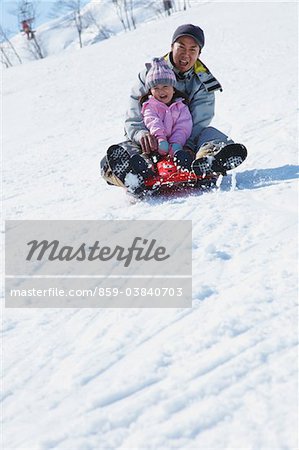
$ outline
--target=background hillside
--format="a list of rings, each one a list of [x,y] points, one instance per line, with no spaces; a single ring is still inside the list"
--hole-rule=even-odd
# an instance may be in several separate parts
[[[3,11],[1,24],[11,42],[12,46],[4,40],[0,31],[0,42],[7,59],[3,58],[3,51],[1,54],[3,63],[8,60],[13,66],[22,63],[26,63],[35,59],[44,58],[61,52],[73,50],[92,45],[116,35],[129,32],[147,22],[165,19],[170,14],[181,10],[190,8],[194,3],[187,0],[171,0],[173,8],[165,11],[163,0],[150,1],[146,0],[93,0],[89,1],[83,0],[58,0],[51,3],[40,1],[22,0],[18,3],[6,3],[2,5]],[[28,40],[22,29],[21,20],[31,17],[35,20],[30,24],[35,33],[35,40]],[[47,10],[47,15],[53,18],[49,21],[38,25],[40,18],[44,18],[43,9]],[[80,28],[81,34],[80,39],[78,32]]]
[[[11,449],[171,449],[297,449],[297,264],[297,58],[297,5],[293,3],[274,3],[206,2],[158,21],[145,23],[130,33],[122,33],[78,51],[74,49],[3,71],[3,182],[5,219],[98,219],[111,220],[170,219],[193,220],[193,309],[5,309],[3,323],[3,376],[4,448]],[[217,110],[213,124],[247,146],[250,157],[231,175],[225,178],[219,191],[151,200],[131,206],[121,188],[108,186],[100,178],[99,163],[108,146],[123,140],[123,123],[130,89],[145,62],[167,52],[173,32],[178,25],[189,22],[201,25],[207,37],[202,60],[223,85],[223,93],[217,93]]]

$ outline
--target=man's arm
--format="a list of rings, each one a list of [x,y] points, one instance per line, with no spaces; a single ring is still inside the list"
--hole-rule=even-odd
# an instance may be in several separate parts
[[[192,116],[193,124],[192,132],[190,138],[186,141],[186,146],[193,150],[195,152],[198,150],[197,147],[199,136],[203,129],[208,126],[211,122],[214,115],[215,109],[215,96],[214,92],[207,92],[203,85],[194,96],[191,100],[189,107]]]
[[[156,151],[158,147],[157,139],[151,134],[144,124],[143,119],[141,113],[141,106],[139,101],[139,97],[146,94],[145,83],[146,70],[139,73],[137,82],[133,88],[130,94],[129,106],[126,114],[125,127],[126,134],[130,140],[141,146],[142,151],[146,153],[150,153],[152,151]]]
[[[141,106],[139,100],[140,96],[144,95],[146,93],[145,84],[145,78],[146,70],[139,73],[137,82],[132,89],[130,94],[129,103],[126,115],[125,124],[125,130],[127,135],[130,140],[140,145],[140,140],[143,135],[149,131],[144,124],[143,119],[141,113]]]

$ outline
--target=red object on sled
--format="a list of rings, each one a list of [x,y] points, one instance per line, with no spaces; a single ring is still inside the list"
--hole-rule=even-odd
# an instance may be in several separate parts
[[[163,159],[155,164],[156,170],[156,176],[149,178],[144,181],[147,188],[151,188],[167,186],[170,187],[174,185],[185,185],[206,184],[217,180],[218,175],[207,175],[204,177],[199,177],[194,173],[187,170],[181,169],[177,167],[173,160],[167,159]]]

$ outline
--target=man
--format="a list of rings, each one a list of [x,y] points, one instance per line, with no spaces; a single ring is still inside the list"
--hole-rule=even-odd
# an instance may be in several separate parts
[[[205,40],[203,31],[200,27],[190,24],[178,26],[173,35],[171,45],[171,51],[163,57],[175,74],[177,83],[176,88],[186,94],[189,100],[189,108],[192,116],[193,124],[192,132],[182,152],[178,157],[178,165],[193,171],[198,175],[211,172],[219,172],[224,173],[242,163],[247,155],[246,148],[240,144],[235,144],[225,134],[209,125],[214,115],[215,103],[215,91],[222,90],[221,85],[208,69],[199,59]],[[145,79],[150,66],[146,63],[146,69],[139,73],[137,83],[130,94],[130,103],[125,122],[125,131],[129,141],[120,144],[126,151],[126,156],[114,146],[110,147],[107,153],[109,170],[108,175],[112,172],[123,184],[128,171],[139,174],[144,178],[152,174],[150,164],[144,162],[149,161],[149,157],[157,152],[158,144],[156,139],[145,126],[141,113],[140,97],[146,94]],[[102,174],[106,180],[112,184],[119,184],[108,178],[105,170],[107,161],[102,160]],[[124,164],[122,168],[121,157]]]

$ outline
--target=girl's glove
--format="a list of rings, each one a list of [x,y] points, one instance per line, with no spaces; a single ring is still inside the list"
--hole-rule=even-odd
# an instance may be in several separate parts
[[[182,145],[177,143],[173,143],[172,145],[171,143],[172,153],[173,155],[178,151],[183,149]]]
[[[168,154],[169,149],[169,145],[167,141],[163,140],[160,140],[158,144],[158,152],[160,155],[164,155]]]

